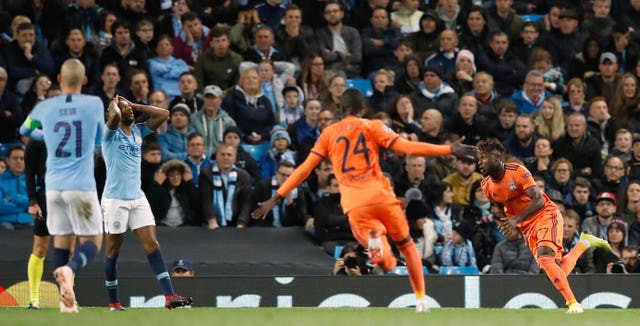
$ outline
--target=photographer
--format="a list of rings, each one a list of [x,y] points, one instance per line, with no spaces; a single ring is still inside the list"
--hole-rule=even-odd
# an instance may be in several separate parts
[[[594,257],[595,273],[625,273],[624,262],[621,260],[622,256],[622,248],[627,245],[627,225],[624,221],[617,219],[612,219],[607,228],[607,238],[612,249],[610,252],[597,248],[594,252]]]
[[[336,275],[359,276],[369,274],[371,273],[371,267],[366,264],[367,260],[367,255],[364,248],[357,243],[351,242],[344,245],[342,252],[341,257],[336,259],[332,273],[332,275]]]

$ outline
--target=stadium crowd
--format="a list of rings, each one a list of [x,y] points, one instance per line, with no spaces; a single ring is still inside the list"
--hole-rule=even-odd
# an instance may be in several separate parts
[[[307,156],[323,129],[342,118],[338,100],[347,87],[360,87],[370,100],[369,118],[382,120],[401,137],[443,145],[458,141],[473,145],[480,139],[495,137],[502,141],[512,161],[524,164],[535,177],[539,187],[560,207],[564,217],[564,241],[566,252],[576,245],[581,230],[609,240],[613,253],[588,250],[573,271],[581,273],[640,272],[638,253],[640,237],[640,0],[528,0],[395,0],[172,0],[0,0],[0,225],[7,229],[30,227],[34,219],[28,212],[30,200],[24,175],[24,147],[27,141],[16,132],[25,118],[38,103],[61,92],[56,79],[63,61],[74,57],[85,63],[87,82],[82,92],[101,97],[106,111],[112,97],[120,94],[133,102],[170,110],[169,120],[143,143],[142,185],[158,224],[168,227],[302,227],[332,256],[337,246],[351,248],[341,255],[358,257],[346,215],[342,212],[337,178],[329,161],[322,162],[306,182],[288,195],[264,220],[251,219],[250,213],[259,203],[269,198]],[[473,267],[485,273],[540,273],[521,236],[504,239],[493,221],[505,214],[482,193],[475,159],[411,157],[389,151],[381,154],[381,162],[405,208],[412,235],[427,268],[436,273],[442,266]],[[95,175],[99,194],[105,178],[105,165],[97,152]],[[346,269],[341,257],[333,273],[359,275]]]

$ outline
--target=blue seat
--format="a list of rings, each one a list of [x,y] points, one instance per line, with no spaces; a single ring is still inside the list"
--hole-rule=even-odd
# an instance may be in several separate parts
[[[477,267],[473,266],[462,267],[452,266],[441,266],[439,270],[439,274],[454,275],[475,275],[480,274],[480,273]]]
[[[385,274],[391,274],[404,276],[408,275],[408,271],[406,266],[396,266],[394,269],[387,273]],[[423,266],[423,273],[424,275],[428,275],[429,274],[428,270],[426,266]]]
[[[347,79],[346,82],[346,87],[349,88],[355,88],[361,91],[364,97],[371,97],[373,94],[373,87],[371,83],[368,79]]]
[[[263,144],[241,144],[242,148],[247,152],[259,163],[264,155],[270,149],[271,145],[267,143]]]
[[[535,22],[544,17],[544,15],[538,14],[529,14],[525,15],[521,15],[521,18],[526,22]]]

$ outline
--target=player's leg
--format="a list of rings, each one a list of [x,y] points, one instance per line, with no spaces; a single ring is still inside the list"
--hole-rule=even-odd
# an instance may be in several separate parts
[[[378,261],[371,260],[385,272],[388,272],[397,266],[397,261],[392,252],[391,247],[386,237],[387,231],[383,223],[379,220],[375,218],[376,210],[381,208],[376,205],[371,206],[353,208],[348,214],[350,226],[353,234],[356,239],[363,247],[368,248],[369,246],[370,234],[374,230],[379,238],[382,249],[382,259]]]
[[[117,271],[117,261],[122,243],[124,239],[124,234],[109,234],[107,230],[106,238],[105,259],[104,267],[105,273],[105,284],[107,291],[109,302],[109,306],[112,311],[117,310],[124,310],[119,301]]]
[[[54,273],[61,289],[61,300],[67,308],[75,307],[75,294],[73,290],[73,274],[75,274],[93,260],[101,248],[102,240],[102,215],[96,192],[78,191],[62,191],[62,200],[67,203],[69,220],[73,230],[73,233],[77,235],[79,240],[79,245],[75,248],[73,257],[66,265],[58,268]]]
[[[426,292],[422,261],[415,244],[409,234],[409,228],[405,216],[399,203],[395,205],[388,206],[387,213],[382,219],[389,234],[392,239],[401,253],[405,258],[410,281],[417,299],[416,308],[416,312],[424,312],[428,311],[426,299]]]
[[[109,303],[109,307],[111,311],[120,311],[124,310],[119,301],[117,271],[117,261],[122,243],[124,239],[124,233],[126,232],[129,218],[129,201],[107,198],[103,197],[102,202],[102,207],[104,222],[104,228],[106,235],[106,243],[104,269],[105,273],[105,284],[107,291]]]
[[[579,258],[588,248],[592,247],[596,248],[600,248],[606,251],[611,251],[611,248],[608,242],[605,240],[586,233],[582,233],[578,242],[569,252],[567,255],[562,258],[562,262],[561,266],[563,270],[568,276],[574,268],[576,263]]]
[[[156,234],[156,230],[155,221],[149,204],[146,198],[144,197],[133,201],[129,222],[129,226],[134,232],[138,238],[146,254],[150,266],[162,290],[165,297],[165,307],[171,309],[182,306],[190,305],[192,302],[192,297],[181,297],[174,292],[171,279],[164,260]]]
[[[30,298],[28,308],[31,309],[39,309],[39,302],[40,286],[44,268],[44,261],[49,248],[50,238],[51,238],[46,225],[46,221],[43,216],[47,216],[43,213],[43,215],[34,219],[34,230],[33,228],[34,238],[32,252],[29,258],[28,265],[28,278]],[[47,204],[43,201],[39,204],[43,206]]]

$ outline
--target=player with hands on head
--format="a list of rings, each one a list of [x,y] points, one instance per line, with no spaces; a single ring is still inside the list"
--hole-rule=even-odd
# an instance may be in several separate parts
[[[192,298],[179,296],[174,291],[156,236],[155,220],[148,201],[141,188],[141,158],[142,139],[151,134],[166,120],[169,114],[167,110],[153,106],[132,103],[122,96],[116,95],[110,103],[107,127],[102,145],[107,171],[107,177],[102,202],[102,208],[104,216],[104,228],[106,232],[105,283],[109,299],[109,306],[112,311],[123,310],[118,298],[117,260],[125,233],[129,227],[137,236],[146,254],[150,266],[165,296],[165,307],[169,309],[192,304]],[[149,116],[146,122],[134,124],[134,110]]]
[[[371,260],[386,272],[391,271],[397,263],[386,237],[387,233],[406,259],[410,279],[416,298],[416,312],[428,312],[421,258],[409,234],[409,228],[400,203],[396,197],[388,179],[383,176],[379,163],[379,152],[383,148],[412,155],[435,156],[441,155],[472,156],[477,152],[475,147],[455,143],[451,145],[437,145],[409,141],[401,138],[381,121],[362,119],[367,110],[366,100],[358,89],[347,89],[340,99],[340,106],[344,119],[324,129],[307,158],[292,174],[270,199],[261,203],[259,207],[252,213],[252,218],[264,218],[287,194],[308,177],[315,167],[324,159],[330,159],[339,183],[341,203],[355,237],[362,246],[368,249]]]
[[[566,256],[562,257],[563,249],[562,237],[563,231],[563,218],[556,205],[536,185],[531,173],[523,166],[518,164],[505,162],[506,149],[497,138],[488,138],[478,142],[478,166],[484,177],[481,183],[482,190],[490,200],[504,206],[506,220],[498,221],[499,229],[505,236],[509,236],[520,230],[524,236],[532,254],[549,279],[556,288],[565,298],[569,314],[578,314],[583,312],[581,305],[577,302],[568,282],[567,277],[574,267],[577,260],[588,247],[597,247],[610,251],[611,247],[606,241],[589,234],[582,233],[579,242]]]

